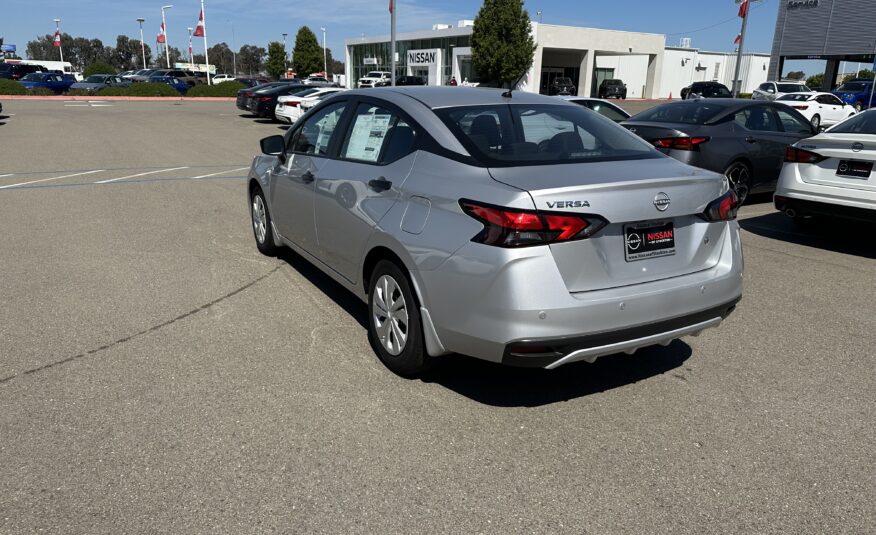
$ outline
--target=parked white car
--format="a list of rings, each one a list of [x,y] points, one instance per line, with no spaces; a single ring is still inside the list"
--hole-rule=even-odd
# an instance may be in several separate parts
[[[311,108],[315,106],[325,99],[336,93],[344,91],[346,90],[342,88],[325,88],[325,90],[316,93],[302,99],[299,106],[302,114],[306,113]]]
[[[357,88],[376,87],[390,85],[391,81],[391,73],[384,71],[373,71],[366,74],[366,76],[359,79],[357,83]]]
[[[212,81],[215,83],[218,83],[235,80],[235,77],[231,75],[225,74],[219,74],[212,77]]]
[[[809,120],[813,127],[817,130],[821,127],[832,126],[848,118],[856,113],[855,107],[845,103],[834,94],[823,92],[803,92],[786,94],[776,99],[776,103],[781,103],[792,107]]]
[[[582,106],[590,109],[608,118],[617,123],[624,121],[630,118],[631,114],[619,106],[607,100],[603,99],[589,97],[569,96],[558,96],[557,98],[565,100]]]
[[[275,115],[278,120],[293,123],[305,113],[307,108],[302,108],[312,99],[315,103],[320,96],[344,90],[339,88],[331,88],[313,87],[297,93],[293,95],[283,96],[279,97],[275,109]]]
[[[756,100],[776,100],[782,96],[791,93],[798,93],[805,92],[810,93],[814,91],[801,82],[766,82],[761,84],[753,91],[751,99]]]
[[[775,207],[800,224],[822,216],[840,217],[854,220],[876,222],[876,174],[873,169],[876,158],[876,109],[858,114],[818,135],[798,142],[788,148],[774,198]],[[861,234],[861,240],[868,240],[865,234]]]

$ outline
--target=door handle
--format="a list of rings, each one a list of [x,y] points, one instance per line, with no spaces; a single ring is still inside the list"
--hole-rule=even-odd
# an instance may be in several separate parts
[[[749,136],[745,138],[745,141],[748,143],[754,144],[752,143],[757,143],[758,140],[755,138],[751,136]]]
[[[385,179],[385,177],[378,177],[377,179],[373,179],[368,182],[368,187],[377,192],[385,191],[390,189],[392,185],[392,182]]]
[[[305,185],[306,184],[312,183],[315,179],[315,177],[312,172],[308,171],[305,171],[301,176],[302,181]]]

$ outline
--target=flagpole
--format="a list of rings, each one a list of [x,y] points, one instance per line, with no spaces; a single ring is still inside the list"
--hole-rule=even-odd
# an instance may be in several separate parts
[[[746,4],[743,18],[739,44],[737,52],[737,56],[735,68],[733,97],[738,99],[742,83],[740,79],[740,71],[741,67],[743,50],[748,19],[750,9],[749,0],[742,0],[742,3]]]
[[[164,29],[164,41],[166,60],[167,68],[170,69],[169,52],[169,46],[168,33],[166,23],[165,14],[165,10],[173,7],[173,5],[161,6],[162,18],[162,22]]]
[[[58,35],[58,39],[60,56],[60,61],[62,62],[64,61],[63,56],[63,51],[62,42],[60,36],[60,23],[61,19],[59,18],[53,19],[56,23],[56,31]]]
[[[193,56],[192,35],[193,28],[189,27],[187,28],[189,35],[189,40],[188,45],[189,57],[192,67],[193,71],[195,67]]]
[[[391,24],[391,85],[396,86],[396,9],[395,0],[390,0]]]
[[[212,86],[212,82],[210,74],[210,67],[208,53],[208,45],[206,27],[206,17],[204,7],[204,0],[201,0],[201,11],[203,18],[203,35],[205,51],[205,59],[207,74],[207,84]]]

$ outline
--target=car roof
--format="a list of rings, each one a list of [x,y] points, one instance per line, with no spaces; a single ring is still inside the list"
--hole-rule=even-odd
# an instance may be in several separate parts
[[[351,90],[344,93],[353,96],[370,96],[379,97],[398,105],[410,104],[411,98],[432,109],[451,107],[512,104],[558,104],[555,98],[523,91],[513,91],[511,99],[501,96],[507,91],[502,89],[464,87],[456,86],[396,86],[392,87],[371,88],[358,90]]]

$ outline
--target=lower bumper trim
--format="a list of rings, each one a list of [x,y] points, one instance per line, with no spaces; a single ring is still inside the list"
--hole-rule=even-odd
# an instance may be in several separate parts
[[[774,199],[774,203],[777,210],[784,212],[788,210],[793,210],[797,216],[803,216],[803,217],[815,215],[830,216],[853,220],[871,222],[876,222],[876,210],[830,203],[799,199],[777,195]]]

